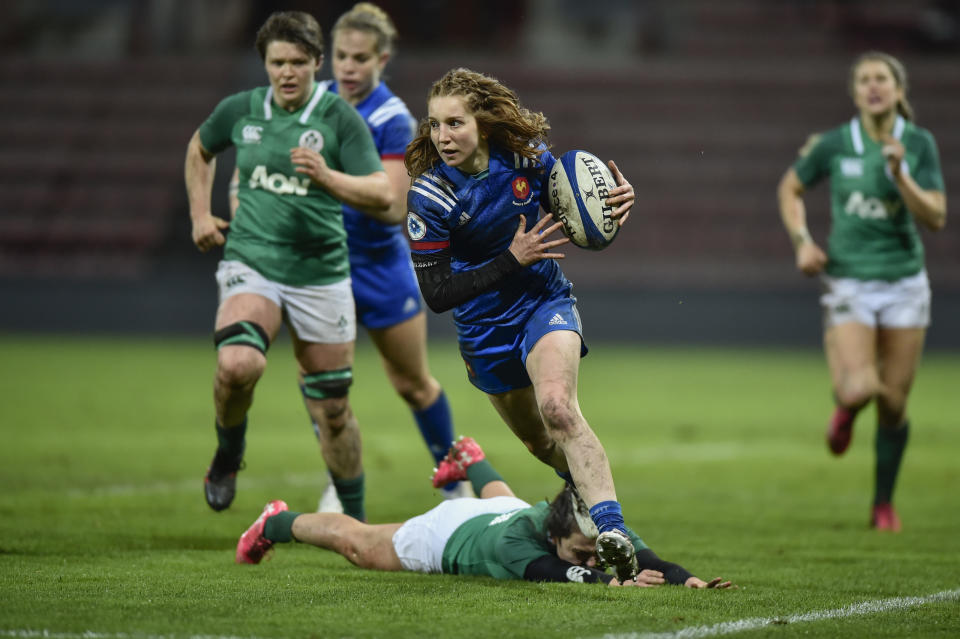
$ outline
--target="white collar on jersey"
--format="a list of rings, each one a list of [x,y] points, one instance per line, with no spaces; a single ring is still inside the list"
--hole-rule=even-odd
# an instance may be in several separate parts
[[[299,119],[300,124],[305,124],[323,95],[326,91],[329,84],[325,82],[315,84],[313,95],[304,110]],[[272,103],[273,93],[272,86],[268,88],[263,104],[265,120],[272,120]]]
[[[861,125],[859,116],[854,116],[850,123],[850,129],[852,142],[855,150],[858,155],[864,154],[864,144],[861,129]],[[902,115],[897,115],[892,133],[895,139],[900,140],[905,128],[906,122]]]

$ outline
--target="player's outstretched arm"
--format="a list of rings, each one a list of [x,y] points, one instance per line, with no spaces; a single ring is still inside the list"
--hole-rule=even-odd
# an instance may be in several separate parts
[[[717,577],[708,582],[706,582],[694,576],[688,579],[683,586],[695,589],[735,589],[738,587],[730,581]]]
[[[636,556],[641,573],[650,570],[660,572],[666,582],[675,585],[682,585],[686,587],[699,589],[706,588],[736,588],[733,584],[718,577],[708,582],[703,581],[678,564],[663,560],[647,547],[637,551]]]

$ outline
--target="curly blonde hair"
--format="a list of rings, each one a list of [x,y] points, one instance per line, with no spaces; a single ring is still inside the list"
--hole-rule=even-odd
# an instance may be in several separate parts
[[[432,85],[427,97],[427,101],[437,97],[459,96],[463,98],[468,112],[476,118],[479,132],[493,146],[512,151],[537,162],[544,149],[549,147],[548,138],[549,125],[545,116],[540,112],[530,111],[521,105],[516,93],[494,78],[465,68],[458,68],[449,71]],[[442,161],[431,139],[429,118],[424,118],[419,125],[417,135],[407,147],[404,160],[408,173],[415,178]]]

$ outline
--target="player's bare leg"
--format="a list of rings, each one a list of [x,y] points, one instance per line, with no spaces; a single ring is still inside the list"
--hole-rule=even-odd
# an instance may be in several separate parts
[[[616,500],[616,493],[608,459],[602,445],[586,421],[580,409],[577,397],[577,388],[581,341],[580,335],[572,331],[555,331],[546,334],[539,340],[528,355],[526,366],[533,384],[537,407],[546,430],[562,451],[581,496],[589,506],[602,501]]]
[[[824,347],[831,376],[834,395],[837,405],[829,423],[826,437],[829,449],[836,455],[843,454],[851,443],[853,423],[858,412],[882,390],[876,366],[876,330],[863,324],[848,322],[828,328],[824,336]]]
[[[449,404],[440,384],[430,373],[427,358],[427,324],[425,312],[421,312],[401,323],[383,329],[367,329],[371,339],[379,351],[384,369],[393,387],[409,407],[434,463],[438,463],[444,456],[454,437],[452,418]],[[444,497],[449,498],[471,494],[467,485],[452,483],[443,488]]]
[[[909,435],[909,421],[906,413],[908,397],[921,355],[925,336],[925,328],[886,329],[882,328],[878,332],[879,371],[881,379],[881,391],[876,398],[878,423],[876,446],[875,492],[870,524],[880,530],[900,531],[900,521],[892,505],[894,488]]]
[[[403,567],[393,545],[392,538],[402,524],[398,523],[375,525],[366,524],[346,515],[334,513],[306,513],[298,516],[293,522],[292,533],[296,540],[339,553],[355,565],[362,568],[386,571],[401,571]]]
[[[346,513],[361,520],[365,518],[363,507],[363,477],[361,436],[357,420],[350,406],[347,393],[349,379],[333,376],[329,382],[318,382],[318,386],[330,395],[322,399],[304,398],[305,404],[314,423],[323,458],[336,485],[341,502]],[[348,372],[353,366],[354,342],[335,344],[324,344],[300,341],[294,334],[294,347],[299,366],[302,385],[306,376],[315,378],[329,373],[333,375],[339,371]]]
[[[205,498],[212,509],[219,511],[228,508],[235,496],[236,474],[241,467],[244,450],[247,412],[252,404],[255,387],[266,367],[266,348],[276,335],[281,322],[280,308],[267,298],[254,294],[244,293],[228,297],[220,304],[215,325],[218,337],[234,328],[238,329],[239,337],[225,338],[218,344],[217,367],[214,383],[214,398],[218,447],[204,479]]]
[[[384,369],[394,389],[413,411],[419,411],[431,406],[437,399],[441,391],[440,383],[430,375],[427,360],[426,337],[426,314],[422,312],[399,324],[381,329],[368,329],[368,333],[380,354]]]
[[[495,409],[514,434],[519,438],[531,453],[543,462],[560,472],[569,472],[569,467],[563,451],[556,441],[550,434],[543,422],[537,405],[536,396],[533,386],[488,396]]]
[[[577,398],[577,387],[581,342],[580,335],[572,331],[554,331],[543,336],[532,349],[526,360],[527,371],[533,383],[532,392],[528,389],[526,406],[519,401],[522,395],[499,395],[490,397],[498,410],[521,440],[539,444],[541,453],[538,457],[545,459],[548,448],[542,448],[544,435],[556,444],[567,463],[570,473],[600,532],[597,541],[597,555],[616,568],[618,579],[622,582],[632,578],[638,572],[634,547],[626,533],[620,505],[617,500],[608,458],[602,446],[582,415]],[[531,408],[532,403],[536,408],[536,416]]]

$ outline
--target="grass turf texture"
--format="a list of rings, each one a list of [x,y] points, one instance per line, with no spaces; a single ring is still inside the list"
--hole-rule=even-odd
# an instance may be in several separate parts
[[[596,343],[581,367],[581,407],[608,450],[628,523],[664,558],[677,561],[705,579],[720,575],[741,584],[737,591],[692,591],[680,588],[626,589],[361,571],[335,554],[296,544],[280,546],[271,561],[252,567],[232,563],[236,540],[270,498],[285,498],[294,510],[313,509],[324,481],[322,464],[296,385],[289,342],[275,344],[250,416],[246,470],[239,474],[237,499],[229,510],[215,514],[204,504],[201,479],[215,447],[211,398],[214,352],[206,340],[156,340],[31,337],[0,335],[0,425],[0,636],[25,636],[23,631],[114,636],[361,637],[597,637],[609,633],[667,632],[751,618],[775,618],[892,597],[923,596],[960,587],[960,519],[956,383],[960,356],[930,353],[921,365],[912,400],[913,431],[896,497],[905,530],[901,535],[875,533],[866,527],[872,491],[873,410],[859,416],[851,449],[841,460],[831,458],[822,439],[830,404],[825,365],[819,352],[663,349]],[[430,460],[408,412],[389,388],[371,346],[360,343],[351,397],[364,434],[368,513],[372,522],[399,521],[436,505],[440,495],[429,486]],[[553,496],[561,482],[511,435],[482,394],[469,386],[453,345],[432,344],[431,367],[451,398],[457,433],[475,436],[518,495],[530,501]],[[751,637],[958,636],[960,605],[956,598],[900,610],[802,623],[776,623],[743,634]]]

